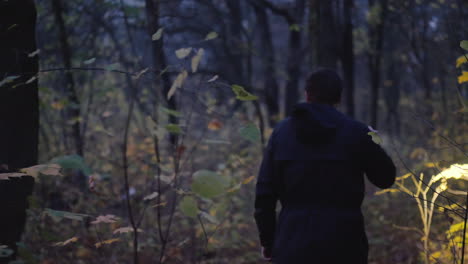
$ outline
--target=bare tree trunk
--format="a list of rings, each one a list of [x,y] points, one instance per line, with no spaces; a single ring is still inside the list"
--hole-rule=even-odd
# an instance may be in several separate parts
[[[333,8],[336,0],[330,0],[326,1],[319,1],[315,3],[316,9],[315,8],[316,25],[317,29],[315,39],[317,50],[316,66],[321,67],[325,67],[329,68],[336,69],[340,47],[338,47],[338,43],[337,34],[338,36],[337,24],[335,20],[335,14]]]
[[[371,126],[377,129],[378,115],[378,102],[379,96],[380,76],[380,72],[383,45],[384,33],[385,22],[387,13],[387,0],[368,0],[369,8],[372,8],[375,4],[380,5],[380,21],[374,25],[370,24],[369,27],[369,34],[370,50],[368,54],[368,64],[370,73],[371,97]]]
[[[346,85],[345,94],[346,106],[347,112],[349,116],[354,117],[355,113],[354,94],[354,67],[355,59],[354,52],[353,29],[352,17],[354,2],[353,0],[344,0],[344,25],[343,42],[342,50],[343,48],[342,59],[343,64],[344,80]]]
[[[69,111],[67,116],[68,120],[73,122],[72,128],[72,132],[75,143],[75,149],[76,153],[82,156],[84,155],[83,148],[83,141],[81,133],[81,123],[79,118],[80,116],[80,102],[75,88],[75,84],[73,75],[71,71],[65,71],[66,87],[66,94],[70,102]],[[55,19],[56,23],[58,27],[60,44],[60,49],[63,61],[65,68],[71,68],[72,66],[71,59],[72,61],[72,54],[70,45],[68,39],[68,34],[65,23],[63,17],[63,6],[61,0],[52,0],[52,6]]]
[[[36,17],[36,11],[34,1],[30,0],[17,0],[15,1],[0,1],[0,82],[9,76],[19,76],[11,82],[0,85],[0,173],[15,171],[19,169],[37,164],[39,120],[38,91],[38,82],[31,78],[36,77],[38,70],[38,56],[27,56],[37,49],[35,37]],[[33,177],[23,177],[0,181],[0,209],[2,213],[0,220],[0,244],[5,245],[14,250],[14,254],[10,257],[0,258],[0,263],[7,263],[16,258],[17,242],[19,242],[24,228],[26,217],[26,210],[28,206],[27,197],[32,193],[34,182]]]
[[[294,106],[297,102],[299,97],[299,93],[298,88],[301,75],[301,68],[303,60],[301,34],[302,30],[296,30],[295,27],[301,25],[302,23],[305,11],[305,0],[297,0],[293,13],[292,20],[288,21],[290,28],[287,71],[288,73],[288,80],[286,86],[286,106],[285,108],[287,116],[291,112]]]
[[[159,82],[159,75],[163,70],[167,68],[167,64],[164,49],[164,35],[158,41],[152,41],[152,52],[153,66],[158,78],[156,85],[157,88],[161,87],[161,92],[155,94],[155,106],[154,113],[157,113],[157,98],[164,98],[163,100],[171,110],[177,110],[176,97],[175,95],[168,100],[166,99],[171,85],[170,76],[166,73],[160,75],[161,79]],[[145,0],[145,4],[148,32],[150,38],[161,27],[159,20],[160,16],[161,0]],[[175,148],[177,141],[177,135],[171,133],[170,138],[171,145]],[[176,124],[179,120],[172,115],[169,115],[169,119],[170,123]]]
[[[270,25],[268,19],[267,11],[257,3],[253,2],[254,11],[256,15],[258,25],[260,29],[260,52],[262,60],[262,67],[264,82],[263,90],[265,94],[267,107],[269,116],[269,123],[272,128],[278,119],[279,111],[279,86],[275,74],[275,55]]]

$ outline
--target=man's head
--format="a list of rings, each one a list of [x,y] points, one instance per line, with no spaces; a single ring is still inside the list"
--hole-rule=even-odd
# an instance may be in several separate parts
[[[342,81],[340,77],[335,70],[328,69],[321,69],[312,73],[308,78],[306,84],[306,91],[307,101],[309,102],[327,104],[333,105],[338,104],[341,100],[341,95],[343,88]]]

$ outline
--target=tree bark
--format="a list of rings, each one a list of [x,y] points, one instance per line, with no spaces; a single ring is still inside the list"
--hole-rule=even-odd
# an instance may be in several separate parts
[[[151,43],[152,53],[152,57],[154,70],[157,75],[156,87],[161,88],[159,93],[156,91],[155,98],[154,118],[157,120],[157,98],[161,97],[170,109],[177,110],[176,98],[175,94],[167,101],[167,93],[169,92],[171,85],[170,76],[166,73],[159,75],[162,71],[167,68],[167,64],[164,49],[164,35],[158,40]],[[145,6],[147,23],[148,33],[150,38],[161,27],[159,21],[161,4],[160,0],[145,0]],[[177,136],[171,133],[170,138],[171,145],[175,148],[177,141]],[[172,115],[169,115],[169,123],[178,124],[178,119]],[[134,95],[137,91],[133,91]],[[160,75],[161,79],[158,79]]]
[[[387,12],[387,0],[368,0],[369,8],[371,8],[376,4],[380,5],[381,10],[380,15],[380,20],[377,24],[373,25],[369,25],[369,38],[370,46],[368,56],[368,63],[370,75],[371,95],[371,126],[376,130],[378,123],[378,106],[379,92],[381,67],[381,63],[384,34],[385,23]]]
[[[65,74],[66,89],[65,91],[71,105],[69,107],[67,120],[73,122],[72,129],[72,133],[74,140],[75,150],[78,155],[83,156],[83,139],[81,134],[80,109],[80,102],[77,94],[73,75],[71,71],[66,71]],[[68,34],[64,19],[63,18],[63,6],[61,0],[52,0],[52,5],[55,21],[57,23],[60,43],[60,50],[65,68],[72,68],[72,52],[68,38]]]
[[[286,105],[285,109],[286,111],[286,115],[290,114],[294,106],[297,102],[299,97],[299,82],[301,75],[301,68],[303,60],[301,34],[302,30],[295,30],[292,26],[298,25],[299,27],[302,23],[305,11],[305,0],[297,0],[295,6],[293,10],[294,11],[293,20],[289,21],[290,31],[289,39],[288,58],[287,73],[288,71],[288,80],[286,86]]]
[[[264,81],[263,86],[263,90],[265,94],[270,126],[274,128],[279,116],[279,86],[275,74],[275,55],[271,30],[266,10],[255,2],[252,2],[258,25],[260,32],[260,52],[262,60],[262,69]]]
[[[9,76],[20,76],[13,81],[0,86],[0,172],[9,172],[37,164],[38,146],[39,114],[37,80],[32,80],[38,73],[38,57],[28,55],[37,50],[35,36],[36,14],[35,5],[32,0],[18,0],[14,1],[0,1],[0,80]],[[27,197],[32,193],[34,182],[33,177],[23,177],[0,181],[0,209],[2,213],[0,220],[0,244],[6,245],[14,250],[14,254],[7,258],[0,258],[0,263],[7,263],[16,258],[16,242],[20,241],[26,219]]]
[[[354,117],[355,115],[354,92],[354,65],[355,59],[354,52],[353,29],[352,16],[353,12],[354,0],[344,0],[344,23],[343,42],[342,50],[343,48],[342,57],[343,67],[345,87],[345,101],[347,112],[349,116]]]
[[[336,0],[320,1],[314,0],[318,2],[314,3],[316,7],[315,12],[316,21],[315,22],[317,27],[315,40],[317,49],[316,58],[317,62],[316,66],[329,68],[336,69],[340,49],[338,46],[337,34],[338,36],[337,24],[335,20],[335,14],[333,8]]]

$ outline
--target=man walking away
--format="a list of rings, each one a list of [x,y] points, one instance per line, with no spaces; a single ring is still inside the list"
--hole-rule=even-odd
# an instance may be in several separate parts
[[[324,69],[312,73],[306,83],[307,102],[296,105],[291,115],[276,126],[270,138],[261,166],[256,187],[255,210],[254,214],[258,229],[264,258],[273,260],[275,264],[344,264],[367,264],[368,245],[361,208],[365,190],[364,173],[372,184],[380,188],[389,188],[395,181],[396,169],[391,159],[380,146],[374,143],[368,134],[369,130],[367,126],[348,117],[336,110],[333,106],[341,102],[342,82],[336,71]],[[276,204],[279,199],[282,210],[276,223]]]

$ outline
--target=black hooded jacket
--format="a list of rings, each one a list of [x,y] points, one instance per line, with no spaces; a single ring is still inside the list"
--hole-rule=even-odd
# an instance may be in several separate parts
[[[393,162],[380,146],[374,143],[368,133],[368,127],[347,117],[330,105],[310,103],[303,103],[296,106],[291,116],[279,123],[270,137],[264,156],[256,185],[255,216],[262,246],[273,250],[273,261],[278,264],[289,263],[325,263],[329,264],[340,263],[367,264],[367,240],[360,208],[364,197],[364,173],[374,185],[380,188],[388,188],[394,183],[396,171]],[[279,199],[282,207],[277,224],[276,219],[276,204]]]

